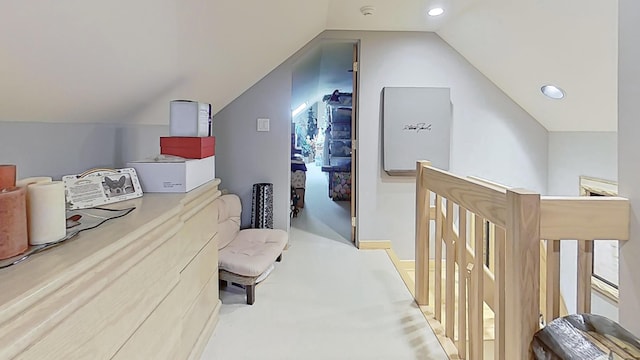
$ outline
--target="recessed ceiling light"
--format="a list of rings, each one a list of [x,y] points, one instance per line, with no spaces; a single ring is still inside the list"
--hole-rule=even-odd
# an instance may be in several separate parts
[[[541,92],[546,96],[553,99],[560,99],[564,98],[565,94],[565,92],[561,89],[560,88],[553,85],[545,85],[541,87]]]
[[[439,7],[434,7],[436,8],[433,8],[428,11],[428,15],[433,16],[438,16],[443,14],[444,13],[444,9]]]

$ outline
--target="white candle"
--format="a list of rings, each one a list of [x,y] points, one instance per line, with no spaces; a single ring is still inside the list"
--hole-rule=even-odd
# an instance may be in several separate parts
[[[21,179],[16,181],[16,187],[21,187],[28,188],[29,185],[43,183],[48,183],[52,182],[52,178],[44,176],[42,177],[32,177]],[[27,190],[26,195],[26,204],[27,228],[29,232],[30,230],[29,221],[30,217],[29,198],[29,193]]]
[[[28,216],[29,232],[29,243],[32,245],[38,245],[59,240],[66,235],[66,215],[65,200],[64,183],[60,181],[31,184],[27,187],[28,193],[29,212]]]
[[[43,176],[44,177],[31,177],[23,179],[16,181],[16,187],[25,187],[31,184],[43,183],[47,183],[52,182],[52,178]]]

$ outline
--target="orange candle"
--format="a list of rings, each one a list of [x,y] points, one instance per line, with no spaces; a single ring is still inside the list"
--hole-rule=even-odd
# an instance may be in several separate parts
[[[15,187],[16,183],[16,165],[0,165],[0,189],[12,187]]]
[[[0,190],[0,259],[6,259],[20,254],[27,250],[28,246],[26,205],[26,188],[11,187]]]

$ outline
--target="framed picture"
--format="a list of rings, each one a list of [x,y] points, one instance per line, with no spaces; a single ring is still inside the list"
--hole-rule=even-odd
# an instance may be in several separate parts
[[[93,169],[78,175],[68,175],[62,177],[65,187],[65,192],[67,209],[70,210],[90,208],[107,204],[131,199],[141,197],[143,194],[135,169],[131,168],[126,168],[122,169]]]
[[[450,88],[424,87],[383,87],[382,137],[383,147],[383,167],[385,172],[392,176],[415,176],[416,160],[429,159],[434,167],[448,171],[450,163],[450,152],[452,117],[452,109],[450,93]]]

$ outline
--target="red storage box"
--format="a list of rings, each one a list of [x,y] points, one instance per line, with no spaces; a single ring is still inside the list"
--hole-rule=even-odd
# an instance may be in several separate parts
[[[201,159],[215,155],[215,137],[161,137],[160,140],[161,154],[178,156],[189,159]]]

